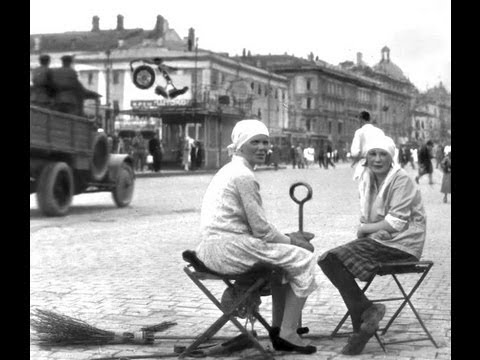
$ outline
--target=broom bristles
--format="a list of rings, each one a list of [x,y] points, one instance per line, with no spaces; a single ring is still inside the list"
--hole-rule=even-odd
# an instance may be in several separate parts
[[[111,341],[115,338],[115,332],[103,330],[90,325],[81,320],[64,315],[59,314],[46,310],[36,309],[31,323],[32,327],[37,333],[39,341],[43,343],[56,344],[66,343],[73,344],[98,343],[103,343]]]
[[[116,332],[99,329],[81,320],[47,310],[35,309],[32,315],[31,326],[36,331],[39,342],[44,345],[65,345],[69,344],[74,345],[83,344],[128,343],[151,344],[154,339],[153,332],[164,331],[177,323],[167,321],[162,323],[141,328],[141,332],[132,333],[130,332]]]

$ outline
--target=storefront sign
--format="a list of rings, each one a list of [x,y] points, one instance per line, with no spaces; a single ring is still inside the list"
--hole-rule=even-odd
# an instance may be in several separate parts
[[[145,110],[154,109],[158,109],[159,107],[170,106],[188,106],[192,100],[188,99],[174,99],[170,100],[166,99],[160,99],[156,100],[131,100],[131,108],[134,109]]]

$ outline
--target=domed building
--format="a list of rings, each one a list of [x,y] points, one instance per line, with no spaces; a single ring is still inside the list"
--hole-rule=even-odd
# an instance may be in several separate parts
[[[385,45],[381,50],[382,57],[379,63],[373,66],[373,70],[378,73],[386,75],[394,79],[401,81],[410,81],[404,74],[400,67],[392,62],[390,58],[390,49]]]

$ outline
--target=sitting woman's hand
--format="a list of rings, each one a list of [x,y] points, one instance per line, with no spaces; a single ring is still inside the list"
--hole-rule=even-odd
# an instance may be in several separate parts
[[[391,240],[392,238],[392,236],[388,231],[384,230],[380,230],[376,232],[371,234],[372,238],[374,238],[378,240]]]
[[[365,224],[361,223],[358,228],[357,231],[357,238],[360,239],[365,237],[369,234],[365,232],[363,227],[364,225]]]
[[[314,250],[314,247],[306,239],[301,232],[293,232],[286,235],[291,239],[291,244],[305,249],[311,252],[315,251]]]

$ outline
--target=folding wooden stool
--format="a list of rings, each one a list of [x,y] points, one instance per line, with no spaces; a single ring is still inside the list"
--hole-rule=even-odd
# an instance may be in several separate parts
[[[386,352],[385,345],[391,344],[430,340],[437,349],[439,347],[426,327],[418,312],[411,301],[412,296],[422,283],[433,265],[432,261],[425,260],[416,262],[393,262],[381,264],[376,272],[361,290],[365,293],[377,275],[382,276],[387,275],[391,275],[399,289],[402,295],[401,297],[395,297],[371,300],[373,302],[403,301],[388,322],[384,328],[379,329],[375,334],[377,340],[384,351]],[[383,337],[405,306],[407,303],[427,336],[427,337],[408,338],[408,339],[386,342],[380,339],[377,333],[379,330]],[[400,282],[398,274],[420,274],[419,278],[408,294]],[[332,333],[331,337],[349,334],[352,332],[346,332],[340,333],[339,331],[349,315],[348,310],[347,312]]]
[[[184,269],[185,273],[198,287],[224,314],[220,317],[183,352],[178,358],[186,357],[193,352],[202,344],[216,334],[229,320],[244,334],[253,342],[255,348],[267,359],[273,359],[272,355],[268,353],[253,335],[236,319],[235,315],[240,307],[246,303],[251,295],[262,292],[269,283],[272,272],[277,269],[269,264],[255,264],[248,272],[238,275],[228,275],[220,274],[209,269],[197,258],[194,251],[187,250],[182,253],[183,259],[189,263]],[[228,287],[233,288],[233,281],[243,281],[255,279],[242,296],[239,297],[229,309],[225,309],[220,302],[207,288],[202,282],[205,280],[222,280]],[[271,326],[267,322],[258,312],[254,310],[251,315],[263,325],[267,331],[271,331]]]

